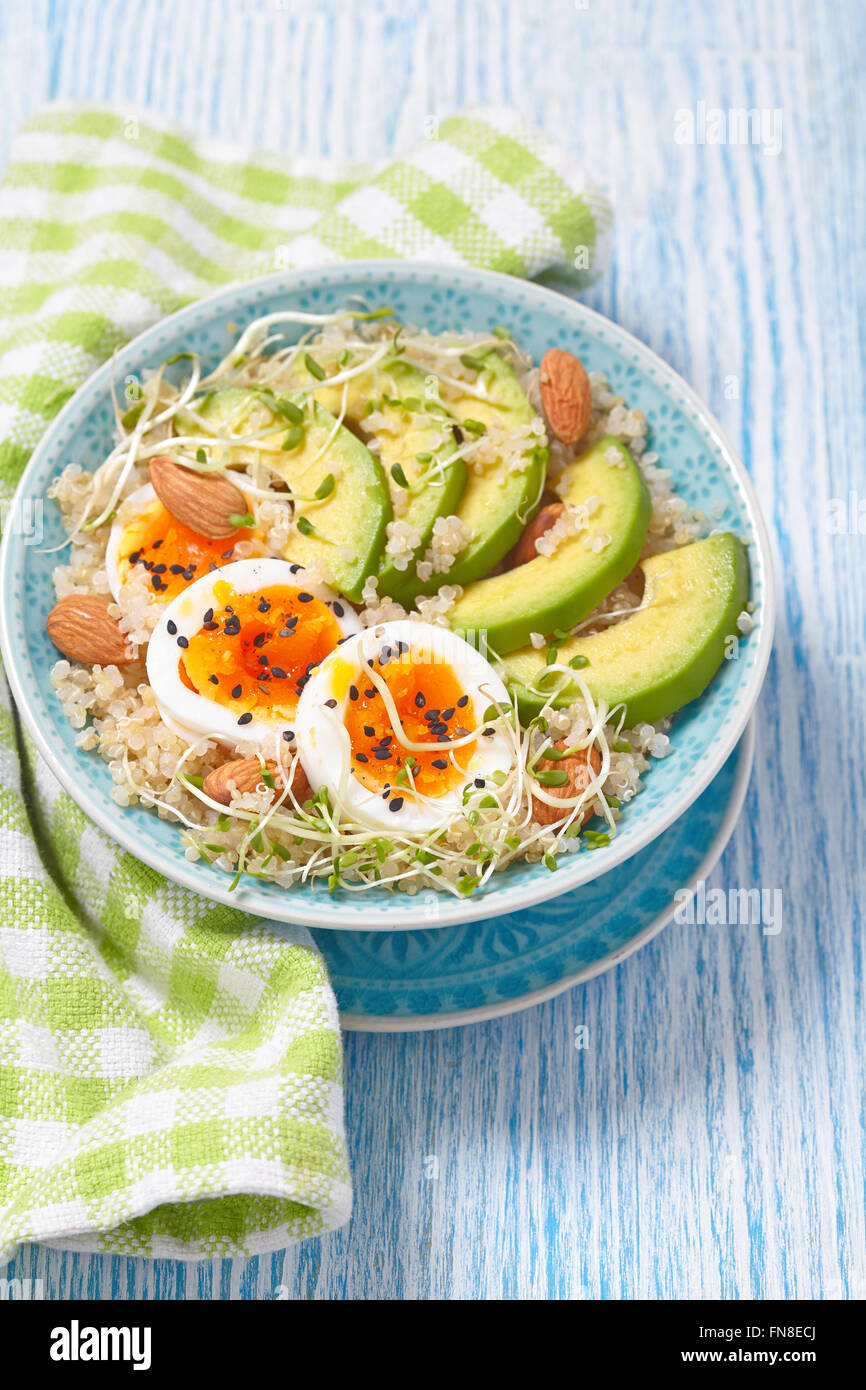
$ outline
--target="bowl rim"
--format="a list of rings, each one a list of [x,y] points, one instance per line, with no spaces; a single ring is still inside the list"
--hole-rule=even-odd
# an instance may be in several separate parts
[[[502,293],[518,287],[529,303],[568,305],[589,324],[598,324],[620,346],[650,357],[657,373],[693,411],[698,423],[709,435],[744,495],[761,564],[764,589],[757,630],[758,652],[735,704],[735,714],[700,770],[687,781],[667,808],[617,852],[615,839],[595,870],[596,855],[575,857],[555,875],[545,873],[512,890],[515,899],[502,906],[493,890],[476,899],[445,898],[436,925],[444,927],[526,909],[600,876],[639,852],[680,817],[706,788],[736,746],[754,710],[769,663],[775,624],[775,589],[772,547],[753,483],[726,433],[693,388],[647,345],[617,323],[579,301],[541,285],[497,272],[430,261],[370,258],[276,272],[266,276],[232,282],[162,318],[137,335],[86,379],[49,425],[36,446],[16,488],[16,497],[42,469],[44,455],[51,450],[53,437],[80,407],[81,394],[104,391],[128,358],[147,350],[149,338],[164,334],[167,327],[182,332],[186,323],[208,308],[246,291],[269,296],[310,290],[311,275],[323,286],[349,275],[380,274],[397,281],[425,275],[441,280],[465,280],[467,291],[480,285]],[[417,910],[410,895],[402,905],[391,904],[384,923],[380,906],[354,907],[350,925],[340,918],[340,905],[329,897],[286,893],[286,913],[277,911],[275,902],[242,884],[232,894],[217,875],[207,885],[180,853],[167,861],[162,853],[137,841],[132,827],[76,783],[74,765],[56,752],[27,698],[17,652],[10,639],[6,599],[0,602],[0,644],[13,697],[38,750],[65,791],[113,842],[164,876],[206,898],[275,921],[336,930],[405,930],[417,926]],[[0,589],[9,592],[3,581],[12,557],[14,528],[7,525],[0,547]]]
[[[562,995],[578,985],[585,984],[621,964],[655,938],[673,919],[679,905],[673,898],[661,911],[627,941],[582,969],[514,998],[439,1014],[395,1015],[340,1012],[341,1027],[347,1031],[377,1033],[404,1033],[440,1030],[486,1022],[518,1013]],[[682,888],[692,899],[701,880],[707,880],[728,845],[745,801],[753,767],[756,742],[756,720],[753,714],[735,751],[738,760],[733,784],[723,817],[701,861]],[[281,924],[273,924],[273,930],[281,931]]]

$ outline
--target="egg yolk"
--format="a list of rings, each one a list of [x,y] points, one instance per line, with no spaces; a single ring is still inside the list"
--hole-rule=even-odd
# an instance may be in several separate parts
[[[403,730],[410,741],[430,744],[429,751],[409,751],[397,743],[383,699],[362,668],[348,690],[344,721],[352,746],[352,771],[361,783],[395,801],[413,785],[420,794],[436,798],[465,782],[465,769],[476,745],[472,742],[452,751],[444,745],[476,730],[473,702],[465,692],[452,667],[443,662],[415,661],[407,650],[392,655],[389,649],[379,655],[374,669],[384,680],[395,704]]]
[[[237,712],[239,726],[256,718],[283,720],[294,715],[298,699],[313,670],[337,645],[343,634],[328,605],[306,591],[288,586],[273,586],[238,595],[226,580],[214,583],[215,606],[206,611],[201,629],[189,638],[180,661],[181,679],[199,694]]]
[[[248,539],[255,534],[252,529],[242,528],[226,538],[213,539],[202,536],[174,518],[160,501],[148,505],[144,511],[124,528],[117,556],[118,573],[122,584],[131,568],[140,567],[148,572],[150,579],[149,586],[158,602],[166,602],[198,578],[216,568],[220,568],[239,558],[233,549],[239,541]]]

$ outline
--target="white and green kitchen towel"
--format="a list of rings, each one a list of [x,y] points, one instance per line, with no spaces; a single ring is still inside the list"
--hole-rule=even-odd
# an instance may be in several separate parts
[[[259,1253],[340,1226],[351,1213],[351,1184],[344,1136],[340,1037],[336,1005],[321,957],[304,929],[272,931],[264,923],[180,889],[116,847],[82,815],[34,751],[0,682],[0,1260],[31,1240],[82,1250],[183,1258]],[[17,138],[0,196],[0,499],[8,499],[35,444],[60,407],[111,352],[160,317],[226,283],[287,268],[357,257],[404,257],[478,266],[523,276],[598,273],[611,219],[607,201],[563,151],[508,110],[472,110],[442,121],[413,150],[386,163],[345,167],[257,153],[187,136],[150,113],[53,105],[29,122]]]

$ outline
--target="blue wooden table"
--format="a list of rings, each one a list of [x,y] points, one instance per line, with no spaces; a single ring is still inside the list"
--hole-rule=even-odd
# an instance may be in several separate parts
[[[756,766],[744,814],[712,884],[782,891],[783,928],[673,926],[617,970],[521,1015],[441,1034],[346,1037],[348,1125],[356,1188],[356,1217],[344,1231],[266,1258],[189,1266],[22,1250],[7,1274],[41,1280],[46,1296],[198,1298],[841,1298],[866,1296],[863,1130],[863,853],[866,498],[863,356],[857,314],[863,279],[866,15],[858,0],[545,0],[323,0],[2,0],[0,7],[1,162],[13,129],[47,98],[142,102],[199,131],[309,154],[365,158],[417,140],[428,118],[470,102],[512,103],[572,147],[609,183],[619,216],[613,268],[588,301],[650,344],[699,390],[743,452],[777,544],[780,609],[776,649],[759,711]],[[760,141],[744,144],[733,109],[761,113]],[[575,1025],[587,1025],[589,1048],[574,1049]]]

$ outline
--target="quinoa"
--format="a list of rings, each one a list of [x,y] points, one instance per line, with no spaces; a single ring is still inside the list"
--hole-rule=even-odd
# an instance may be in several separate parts
[[[191,747],[162,720],[141,659],[126,666],[85,667],[62,658],[51,667],[50,680],[81,749],[94,752],[106,762],[114,784],[112,795],[119,807],[138,803],[183,826],[186,858],[206,857],[219,869],[234,874],[244,867],[288,888],[313,870],[321,848],[273,824],[267,830],[271,849],[257,845],[239,811],[266,823],[273,812],[271,788],[239,794],[233,782],[230,815],[205,804],[190,788],[227,760],[224,746],[206,737]],[[503,484],[513,472],[526,468],[535,448],[549,448],[548,490],[556,496],[570,463],[596,441],[610,434],[626,447],[646,482],[653,508],[642,558],[690,543],[704,533],[705,518],[678,496],[657,454],[648,449],[647,417],[616,394],[602,374],[590,373],[592,408],[588,430],[576,446],[566,446],[546,432],[536,369],[513,343],[498,343],[537,413],[532,421],[509,430],[493,421],[477,431],[457,428],[454,435],[468,471],[478,476],[497,467]],[[58,599],[75,592],[111,596],[105,557],[111,522],[77,531],[84,514],[94,518],[108,505],[112,486],[70,463],[49,489],[72,536],[68,558],[52,574]],[[457,556],[476,538],[458,515],[438,516],[421,559],[422,534],[405,520],[409,492],[395,483],[391,488],[394,516],[386,531],[385,554],[398,572],[405,572],[414,559],[422,583],[449,572]],[[615,824],[639,790],[651,762],[672,752],[669,719],[624,730],[608,722],[601,731],[611,754],[602,794],[611,800],[607,819]],[[413,329],[411,361],[429,372],[431,410],[475,389],[478,374],[460,358],[493,345],[487,333],[436,336]],[[471,852],[479,831],[467,812],[449,819],[443,841],[456,855],[440,860],[438,880],[421,869],[410,873],[394,847],[379,852],[379,873],[408,895],[423,887],[458,887],[466,872],[457,856]],[[574,853],[582,838],[566,839],[532,817],[532,798],[513,766],[498,787],[503,800],[512,794],[519,847],[502,861],[540,862],[552,853]],[[461,587],[445,583],[409,611],[380,591],[376,575],[366,578],[357,612],[363,629],[405,617],[444,628]],[[251,504],[259,538],[237,542],[235,556],[284,555],[294,534],[290,496],[254,497]],[[108,610],[131,641],[144,647],[162,613],[143,569],[132,572]],[[385,341],[389,330],[379,322],[358,325],[344,319],[324,326],[311,345],[331,375],[344,355]],[[551,556],[566,537],[581,535],[585,546],[598,554],[612,539],[592,524],[602,500],[590,496],[582,507],[566,506],[551,528],[535,542],[537,554]],[[566,709],[545,709],[546,726],[530,733],[536,749],[547,739],[579,744],[593,734],[593,720],[585,700],[578,699]],[[594,632],[626,616],[642,603],[642,573],[637,568],[579,625],[578,632]],[[277,392],[305,380],[299,348],[253,362],[247,378]],[[138,509],[127,498],[148,481],[146,463],[135,461],[128,469],[116,512],[121,522]],[[384,411],[372,411],[365,422],[368,447],[378,450],[375,433],[394,426]],[[168,404],[172,391],[156,375],[145,378],[144,397]],[[256,450],[232,454],[249,467],[255,488],[265,485]],[[429,429],[437,417],[424,406],[410,412],[413,424]],[[283,772],[290,775],[298,755],[288,743],[278,755]],[[335,588],[325,563],[308,566],[316,578]],[[612,468],[627,466],[620,450],[610,448],[605,458]],[[253,756],[256,747],[239,741],[232,756]],[[152,431],[148,442],[170,438],[171,424]],[[365,882],[350,865],[343,878],[349,885]],[[743,634],[754,624],[746,610],[737,619]],[[432,445],[447,443],[450,435],[441,425]],[[547,636],[532,632],[532,647],[544,648]],[[265,408],[253,413],[260,427],[269,417]]]

